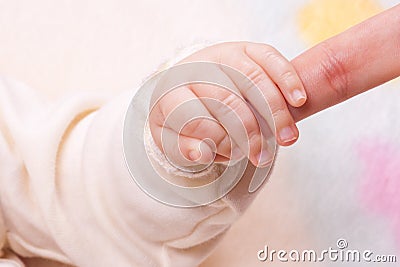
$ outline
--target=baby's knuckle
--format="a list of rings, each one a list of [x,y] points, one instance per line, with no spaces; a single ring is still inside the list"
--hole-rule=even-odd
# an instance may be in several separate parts
[[[265,75],[265,74],[260,68],[256,68],[254,67],[248,71],[247,77],[256,84],[258,84],[264,81]]]
[[[238,96],[234,94],[231,94],[222,100],[223,104],[218,112],[223,120],[230,120],[235,119],[240,121],[240,122],[246,130],[254,128],[254,123],[255,119],[254,115],[243,99]]]
[[[231,110],[231,109],[235,111],[240,111],[241,105],[243,104],[243,100],[238,96],[232,93],[228,93],[221,101],[222,104],[221,108],[223,112],[221,113],[225,113]],[[226,108],[227,106],[231,108]]]
[[[264,62],[269,62],[274,61],[280,58],[279,54],[271,47],[267,48],[265,48],[260,52],[262,56],[262,60],[266,61]]]
[[[252,87],[253,83],[255,84],[259,84],[263,82],[266,76],[265,72],[259,67],[253,63],[245,61],[243,61],[240,66],[239,69],[242,74],[250,81],[248,82],[243,84],[241,89],[240,90],[244,93]]]
[[[281,81],[291,81],[295,79],[296,78],[296,74],[291,70],[286,70],[281,73],[280,74],[279,79],[280,77]]]
[[[287,110],[287,106],[284,104],[280,103],[278,104],[270,104],[270,107],[272,115],[274,119],[274,120],[279,118],[283,115],[281,114],[286,114]]]
[[[187,136],[192,137],[197,133],[202,132],[205,127],[207,127],[208,126],[204,124],[208,123],[206,119],[197,119],[189,122],[185,125],[184,126],[179,134],[183,134]]]

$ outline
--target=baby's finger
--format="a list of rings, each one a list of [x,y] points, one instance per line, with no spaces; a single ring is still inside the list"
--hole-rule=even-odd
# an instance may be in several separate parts
[[[208,111],[201,101],[189,88],[185,86],[173,90],[165,95],[157,102],[150,114],[150,128],[157,126],[163,128],[163,127],[171,129],[180,135],[199,140],[209,139],[209,143],[219,144],[221,141],[225,139],[226,133],[225,131]],[[152,131],[153,138],[160,149],[164,145],[162,139],[161,132]]]
[[[286,108],[284,109],[278,109],[273,111],[273,115],[275,122],[275,123],[277,130],[277,140],[280,145],[284,146],[288,146],[296,142],[298,138],[299,134],[298,128],[297,127],[289,111],[286,106]]]
[[[228,131],[227,135],[224,140],[217,144],[217,149],[218,151],[222,150],[224,156],[228,152],[225,148],[231,149],[227,145],[227,143],[231,143],[231,138],[234,144],[232,152],[230,150],[228,155],[232,153],[232,158],[235,159],[240,158],[240,154],[247,156],[250,160],[256,166],[260,164],[261,146],[262,139],[258,123],[253,113],[243,98],[229,90],[215,86],[203,84],[199,84],[195,86],[190,87],[199,98],[204,99],[204,98],[218,100],[216,101],[206,101],[202,100],[204,104],[210,112]]]
[[[281,93],[274,83],[269,79],[265,79],[262,83],[258,83],[258,85],[251,90],[246,90],[246,97],[253,106],[267,122],[269,126],[273,129],[273,123],[275,123],[277,141],[280,145],[285,146],[291,145],[298,139],[299,133],[288,107]],[[273,122],[270,121],[270,113],[272,113]],[[264,104],[267,102],[268,106]]]
[[[294,67],[285,57],[274,48],[268,45],[264,44],[249,43],[245,48],[246,54],[255,62],[262,67],[269,76],[277,85],[283,94],[287,102],[294,107],[300,107],[305,103],[307,98],[305,89]]]
[[[237,58],[233,57],[225,60],[230,60],[228,64],[235,65],[237,69],[254,82],[256,86],[249,85],[244,88],[240,88],[241,92],[248,101],[258,112],[267,123],[271,129],[274,129],[273,125],[275,124],[278,144],[286,146],[292,144],[298,139],[298,131],[295,125],[290,112],[289,111],[285,100],[282,94],[275,84],[271,80],[262,68],[248,57],[245,54]],[[273,121],[271,121],[270,115],[272,111]]]
[[[214,161],[215,154],[212,148],[206,140],[201,140],[178,134],[178,133],[171,129],[165,127],[155,126],[152,130],[152,134],[158,136],[162,136],[161,144],[161,148],[165,155],[171,163],[178,167],[183,167],[194,166],[200,164],[205,164],[207,165]]]

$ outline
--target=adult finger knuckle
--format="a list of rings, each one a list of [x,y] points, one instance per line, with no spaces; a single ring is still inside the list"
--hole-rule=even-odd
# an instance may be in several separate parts
[[[336,94],[339,99],[343,100],[347,98],[348,92],[348,77],[344,62],[338,55],[330,46],[327,42],[323,42],[320,46],[323,56],[320,62],[321,72],[328,84],[328,89],[332,90]]]

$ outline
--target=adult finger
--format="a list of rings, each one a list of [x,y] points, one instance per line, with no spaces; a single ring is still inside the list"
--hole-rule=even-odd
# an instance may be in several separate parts
[[[290,111],[297,122],[317,112],[339,103],[399,76],[400,76],[400,26],[400,4],[357,25],[342,33],[319,44],[298,56],[292,62],[304,85],[308,98],[306,104],[299,108],[290,107]]]

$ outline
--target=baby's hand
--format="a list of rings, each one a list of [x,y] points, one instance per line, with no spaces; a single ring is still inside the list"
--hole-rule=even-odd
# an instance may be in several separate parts
[[[266,166],[270,163],[272,158],[271,151],[264,148],[262,135],[255,116],[248,104],[239,97],[230,91],[219,87],[205,84],[195,84],[187,86],[183,86],[166,94],[156,105],[150,115],[150,127],[154,140],[158,147],[178,164],[185,166],[202,163],[207,164],[215,158],[215,161],[226,161],[231,158],[238,159],[246,155],[253,164],[260,167]],[[261,99],[247,88],[238,88],[243,98],[267,121],[270,113],[265,101],[270,105],[276,128],[277,141],[280,145],[287,146],[292,144],[297,140],[299,133],[291,114],[288,109],[287,103],[294,107],[301,107],[306,102],[306,94],[301,81],[291,63],[275,49],[269,45],[243,42],[217,44],[199,51],[186,58],[180,63],[204,61],[213,62],[229,66],[239,71],[252,80],[262,93],[265,99]],[[246,151],[244,144],[234,138],[233,146],[221,122],[233,111],[237,114],[247,133],[249,151]],[[169,114],[184,102],[190,100],[194,103],[189,108],[182,111],[182,118],[189,122],[192,114],[204,114],[204,118],[212,116],[216,121],[205,119],[197,119],[185,124],[183,128],[167,120]],[[161,138],[162,131],[179,139],[179,146],[162,143]],[[233,110],[218,108],[197,98],[208,98],[215,99]],[[206,142],[201,141],[210,139],[215,145],[214,149]]]

